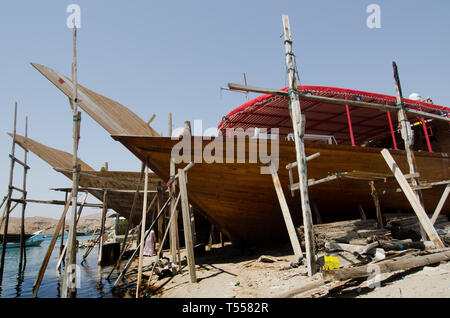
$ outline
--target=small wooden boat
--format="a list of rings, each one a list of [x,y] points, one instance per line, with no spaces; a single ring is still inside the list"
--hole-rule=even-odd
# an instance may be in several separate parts
[[[27,234],[28,238],[26,238],[25,242],[25,246],[28,247],[35,247],[40,246],[43,241],[44,241],[44,237],[40,236],[40,234],[44,231],[40,230],[42,231],[38,231],[32,234]],[[6,244],[6,248],[20,248],[20,242],[10,242]]]
[[[20,234],[8,234],[7,237],[7,243],[10,242],[19,242],[20,240]],[[25,234],[25,239],[27,239],[31,237],[33,235],[29,234]],[[3,234],[0,234],[0,242],[3,242]]]
[[[367,212],[374,209],[368,181],[387,179],[377,187],[377,191],[397,189],[396,181],[387,181],[392,174],[381,155],[380,148],[372,147],[382,140],[392,138],[392,145],[381,144],[383,148],[392,148],[391,153],[404,173],[408,173],[406,154],[400,149],[401,143],[394,127],[397,122],[388,112],[375,109],[363,109],[325,102],[302,102],[302,113],[306,115],[306,133],[313,138],[305,143],[307,156],[320,152],[319,157],[308,163],[308,178],[317,180],[335,176],[333,181],[321,183],[310,187],[309,192],[324,221],[351,219],[358,215],[357,205],[362,205]],[[189,170],[188,177],[189,200],[203,215],[234,242],[272,240],[288,237],[270,174],[261,174],[260,168],[268,162],[250,162],[252,145],[263,140],[246,137],[245,142],[245,162],[237,163],[236,159],[231,163],[206,162],[204,157]],[[169,179],[169,161],[173,147],[180,141],[160,136],[146,127],[145,122],[123,106],[79,85],[79,105],[116,139],[143,161],[148,160],[150,168],[163,180]],[[282,96],[262,95],[238,108],[223,118],[219,126],[225,137],[222,141],[224,146],[234,137],[227,137],[229,128],[253,129],[251,136],[257,128],[280,128],[279,135],[286,138],[292,130],[287,98]],[[431,182],[450,179],[449,153],[415,152],[417,167],[421,181]],[[293,141],[279,140],[279,175],[295,225],[301,225],[300,201],[298,192],[292,197],[288,190],[290,182],[286,165],[295,162],[295,150]],[[393,105],[396,99],[390,96],[343,89],[301,86],[298,90],[308,94],[363,101],[367,103]],[[73,91],[73,85],[70,79],[45,66],[32,64],[70,99]],[[380,198],[383,211],[412,210],[403,193],[390,192]],[[441,185],[423,191],[426,210],[432,213],[444,189]],[[415,101],[406,100],[407,106],[434,114],[448,116],[448,108]],[[200,138],[200,149],[203,153],[210,143]],[[420,120],[422,124],[425,138],[429,138],[425,121]],[[443,209],[444,213],[450,213],[450,203],[446,203]],[[322,140],[334,140],[339,144],[326,144]],[[191,137],[190,144],[195,144],[196,137]],[[268,149],[273,141],[268,140]],[[226,162],[225,153],[221,158]],[[195,158],[190,155],[188,161]]]

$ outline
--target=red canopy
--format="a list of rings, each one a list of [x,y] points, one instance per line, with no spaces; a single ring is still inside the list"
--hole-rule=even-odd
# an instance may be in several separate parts
[[[347,107],[343,105],[331,103],[301,100],[301,111],[306,117],[306,134],[334,136],[339,144],[351,144],[349,116],[356,144],[390,133],[389,117],[387,112],[374,109],[352,106]],[[227,128],[241,128],[245,129],[260,128],[279,128],[280,135],[284,136],[292,132],[292,124],[289,112],[289,97],[265,94],[245,103],[225,116],[218,127],[224,136]],[[299,93],[340,99],[357,100],[365,102],[392,106],[396,106],[396,97],[392,96],[340,88],[317,86],[304,86],[298,86]],[[405,107],[450,117],[450,108],[429,103],[407,99],[404,100]],[[394,130],[397,124],[397,116],[392,114],[391,117]],[[410,121],[417,121],[413,115],[409,115]],[[281,90],[288,91],[287,87]]]

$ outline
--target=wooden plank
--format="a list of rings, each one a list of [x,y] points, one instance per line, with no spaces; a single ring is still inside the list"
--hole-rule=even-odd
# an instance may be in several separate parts
[[[177,257],[177,253],[178,247],[177,249],[178,227],[178,217],[175,217],[170,226],[170,246],[172,262],[176,264]],[[174,215],[176,208],[175,201],[176,181],[174,180],[170,186],[169,191],[169,195],[171,200],[170,203],[170,215]],[[172,158],[170,158],[170,176],[171,178],[175,176],[175,164]],[[175,214],[178,216],[178,213]]]
[[[447,199],[450,192],[450,184],[447,184],[447,185],[441,198],[439,201],[433,214],[430,221],[434,225]]]
[[[397,180],[405,195],[409,201],[418,218],[421,225],[431,241],[435,244],[436,248],[444,248],[444,246],[426,213],[417,196],[411,188],[403,174],[395,161],[387,149],[383,149],[381,153],[387,164],[393,173]]]
[[[367,219],[363,208],[361,204],[358,204],[358,210],[360,214],[361,220],[363,220],[363,221]]]
[[[314,159],[319,157],[320,156],[320,152],[316,153],[312,155],[306,157],[306,160],[307,162]],[[291,163],[287,165],[286,164],[286,169],[289,169],[287,170],[297,167],[297,162],[292,162],[294,163]]]
[[[291,116],[293,127],[293,131],[296,154],[296,159],[298,167],[300,193],[303,221],[305,233],[305,240],[308,271],[308,275],[311,276],[315,274],[316,270],[313,229],[312,224],[312,217],[309,202],[307,172],[305,148],[303,140],[305,125],[305,118],[301,114],[300,101],[297,92],[297,81],[295,75],[295,70],[296,66],[294,54],[292,48],[292,41],[289,20],[287,14],[282,16],[284,30],[286,58],[286,67],[288,71],[288,76],[289,88],[291,92],[289,95],[291,107]]]
[[[122,134],[138,136],[160,136],[156,131],[129,109],[121,104],[106,97],[96,93],[83,86],[78,84],[78,105],[105,129],[111,134]],[[67,96],[73,98],[73,84],[72,80],[48,67],[35,63],[31,63],[38,71],[50,81]]]
[[[369,184],[371,190],[371,194],[373,199],[376,210],[376,214],[377,218],[378,228],[383,229],[384,227],[381,212],[381,208],[378,195],[373,181],[370,181]]]
[[[332,98],[314,95],[308,95],[299,93],[298,95],[301,100],[317,102],[328,103],[345,106],[346,105],[364,108],[374,109],[382,111],[397,112],[397,108],[393,106],[389,106],[381,104],[356,101],[334,98]],[[263,88],[250,86],[240,85],[242,84],[229,83],[228,85],[231,90],[239,90],[243,91],[259,93],[282,96],[288,96],[288,91],[267,88]],[[429,113],[405,107],[406,112],[412,115],[435,119],[447,122],[450,122],[450,118],[441,116],[436,114]]]
[[[147,201],[148,179],[148,162],[146,162],[145,166],[145,170],[144,193],[144,197],[142,214],[141,233],[139,253],[138,274],[136,292],[136,298],[140,298],[141,296],[142,273],[143,259],[145,239],[146,220],[147,208]]]
[[[286,226],[292,247],[297,261],[301,263],[303,256],[299,240],[297,236],[296,230],[292,220],[288,205],[285,198],[279,179],[278,174],[273,166],[270,167],[272,173],[271,173],[274,186],[278,199],[283,216]]]
[[[324,281],[338,281],[350,279],[359,279],[371,276],[374,272],[374,266],[376,266],[376,273],[378,274],[387,273],[399,270],[405,271],[411,269],[438,263],[442,261],[448,261],[450,258],[450,251],[447,250],[442,252],[428,255],[414,256],[408,255],[389,260],[383,261],[376,264],[370,264],[346,269],[345,268],[327,271],[323,272]]]
[[[396,62],[392,62],[394,74],[395,85],[397,102],[398,110],[397,112],[398,122],[400,124],[401,134],[402,139],[403,139],[409,167],[409,173],[414,174],[417,172],[416,161],[414,153],[412,149],[413,144],[414,140],[413,134],[409,120],[408,121],[406,110],[403,103],[403,97],[402,90],[400,82],[399,74]],[[424,206],[423,198],[422,194],[420,190],[415,190],[415,194],[417,197],[421,205]],[[412,178],[411,181],[413,187],[417,186],[419,182],[418,178]],[[427,239],[423,230],[421,230],[423,240]]]
[[[44,257],[43,261],[39,270],[38,275],[35,282],[33,286],[33,297],[37,297],[37,294],[48,264],[50,257],[52,253],[59,234],[61,231],[61,229],[71,202],[72,194],[70,194],[60,219],[56,227],[45,256]]]
[[[103,194],[103,204],[101,221],[100,230],[99,250],[98,253],[98,260],[97,264],[100,265],[103,258],[103,249],[105,230],[105,224],[108,207],[107,206],[107,199],[108,193],[106,189]]]
[[[186,183],[186,175],[184,169],[178,169],[179,182],[179,186],[181,198],[181,203],[183,219],[184,236],[185,240],[187,256],[190,278],[191,283],[196,283],[197,281],[195,269],[195,265],[194,248],[192,238],[191,220],[190,215],[188,199]]]

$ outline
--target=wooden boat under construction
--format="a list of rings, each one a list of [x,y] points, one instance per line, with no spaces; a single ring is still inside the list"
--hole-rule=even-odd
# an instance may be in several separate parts
[[[413,211],[403,193],[394,191],[399,187],[391,178],[392,174],[376,146],[392,149],[391,153],[403,172],[409,173],[405,152],[398,149],[402,146],[395,128],[398,123],[388,110],[395,110],[395,97],[351,90],[301,86],[298,91],[311,95],[339,99],[339,103],[302,99],[302,112],[306,117],[306,133],[313,138],[305,143],[307,156],[320,152],[320,156],[308,162],[307,173],[310,180],[330,179],[330,181],[309,186],[310,197],[319,211],[323,221],[342,220],[358,216],[357,207],[361,204],[366,211],[375,211],[368,181],[385,180],[376,185],[378,193],[388,192],[379,197],[383,211]],[[227,164],[225,151],[222,157],[224,163],[214,162],[203,156],[188,172],[188,191],[190,203],[234,242],[285,238],[287,234],[271,176],[260,172],[267,162],[249,162],[254,143],[267,142],[270,150],[274,141],[261,138],[248,138],[243,139],[245,144],[245,161],[239,164],[236,157]],[[148,160],[150,168],[163,180],[169,179],[169,163],[173,147],[181,141],[159,136],[145,122],[123,106],[79,85],[79,106],[142,161]],[[266,94],[246,103],[223,118],[218,129],[225,134],[223,140],[212,138],[216,145],[223,143],[223,150],[232,137],[228,137],[229,129],[242,128],[254,134],[256,128],[279,128],[279,176],[295,225],[301,225],[300,199],[297,191],[292,198],[289,188],[290,180],[285,166],[296,161],[294,142],[284,139],[292,131],[287,97]],[[448,116],[448,108],[421,102],[406,100],[406,107],[415,111],[410,113],[409,121],[422,123],[414,126],[423,132],[423,142],[441,152],[415,152],[416,162],[421,182],[431,183],[450,179],[449,155],[444,140],[434,140],[428,130],[439,121],[426,121],[430,117]],[[42,65],[32,64],[66,95],[71,98],[73,84],[70,79]],[[425,208],[428,213],[432,212],[440,199],[444,185],[424,188],[423,193]],[[211,152],[210,140],[204,140],[200,137],[190,137],[191,145],[200,145],[203,154],[207,148]],[[355,107],[344,104],[346,99],[355,100],[374,105],[372,109]],[[179,167],[196,160],[191,153]],[[450,204],[446,203],[443,208],[443,213],[450,213]],[[448,123],[444,123],[443,134],[448,133]],[[322,141],[330,140],[338,144],[327,144]],[[386,109],[380,109],[378,105],[385,105]],[[427,115],[417,119],[417,114]]]
[[[79,159],[79,163],[81,168],[79,184],[81,188],[85,190],[102,202],[104,190],[108,191],[106,199],[107,206],[118,213],[129,220],[136,190],[139,186],[140,191],[136,199],[134,211],[131,222],[138,225],[142,217],[141,209],[143,200],[143,181],[139,172],[117,171],[107,171],[105,170],[97,171],[81,160]],[[44,145],[30,138],[26,138],[16,134],[16,142],[23,148],[31,151],[56,170],[72,180],[72,174],[71,170],[72,164],[72,154],[53,148]],[[152,173],[149,176],[149,195],[150,201],[157,193],[157,187],[162,181],[159,177]]]

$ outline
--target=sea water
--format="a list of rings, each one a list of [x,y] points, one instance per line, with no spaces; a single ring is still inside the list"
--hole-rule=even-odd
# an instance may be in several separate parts
[[[40,235],[44,240],[40,246],[30,247],[26,247],[26,264],[24,273],[21,275],[18,269],[20,248],[7,248],[5,255],[5,267],[3,275],[3,280],[0,287],[0,298],[31,298],[33,285],[38,274],[39,270],[53,235]],[[77,252],[77,259],[79,278],[79,287],[77,290],[77,298],[104,298],[119,297],[121,296],[111,290],[116,274],[111,275],[110,282],[105,280],[112,268],[111,266],[101,267],[97,266],[98,256],[98,243],[92,250],[86,260],[81,266],[80,264],[87,249],[83,249],[79,248]],[[60,236],[56,243],[39,289],[38,298],[57,298],[61,297],[62,280],[64,273],[63,265],[60,273],[55,269],[59,258],[60,242]],[[90,236],[78,236],[77,239],[80,243],[94,237]],[[64,244],[67,240],[67,235],[65,235]]]

